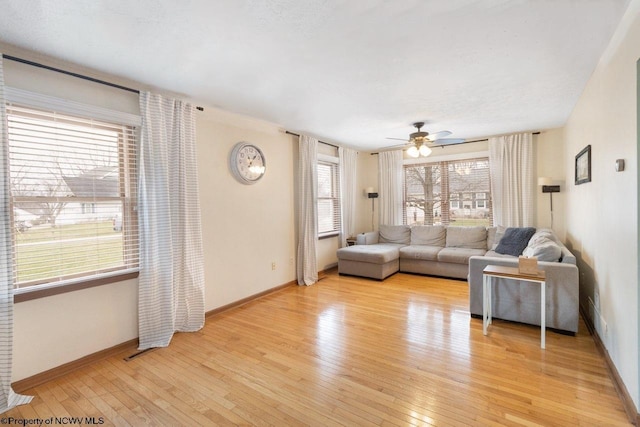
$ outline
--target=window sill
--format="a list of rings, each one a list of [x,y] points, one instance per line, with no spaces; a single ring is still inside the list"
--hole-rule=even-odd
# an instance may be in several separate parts
[[[329,238],[337,237],[339,236],[339,232],[333,232],[335,233],[331,233],[320,235],[318,236],[318,240],[321,240]]]
[[[20,293],[14,294],[14,303],[18,303],[27,301],[80,290],[137,278],[140,273],[137,271],[129,272],[113,275],[112,276],[89,279],[71,284],[41,288],[34,287],[33,291],[24,289]]]

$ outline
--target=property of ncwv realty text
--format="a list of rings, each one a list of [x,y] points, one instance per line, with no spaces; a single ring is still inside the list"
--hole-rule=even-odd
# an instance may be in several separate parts
[[[26,418],[4,417],[0,419],[0,425],[34,426],[53,425],[103,425],[106,420],[102,417],[59,417],[37,418]]]

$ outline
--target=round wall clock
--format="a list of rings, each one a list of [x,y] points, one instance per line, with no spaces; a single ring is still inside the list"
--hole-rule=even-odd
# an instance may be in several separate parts
[[[239,142],[232,149],[230,157],[230,168],[232,173],[237,180],[244,184],[254,184],[264,176],[266,169],[266,160],[262,151],[256,146],[250,143],[244,142]]]

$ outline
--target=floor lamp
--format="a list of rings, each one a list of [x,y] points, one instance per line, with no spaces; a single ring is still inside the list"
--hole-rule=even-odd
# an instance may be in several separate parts
[[[538,177],[538,185],[542,187],[542,193],[550,193],[550,202],[551,224],[551,229],[553,229],[553,205],[552,194],[560,192],[560,185],[553,185],[553,179],[549,177]]]
[[[375,202],[375,198],[378,198],[378,193],[374,191],[373,187],[369,187],[364,191],[366,192],[368,197],[372,200],[372,227],[371,229],[373,232],[374,228],[374,222]]]

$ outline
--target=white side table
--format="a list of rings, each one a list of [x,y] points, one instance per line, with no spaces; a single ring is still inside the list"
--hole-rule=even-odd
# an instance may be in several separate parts
[[[517,267],[511,267],[492,265],[488,265],[483,271],[483,334],[487,335],[488,325],[492,324],[492,278],[497,277],[515,279],[530,282],[538,283],[540,287],[541,303],[540,307],[541,311],[541,348],[545,350],[546,310],[546,297],[545,293],[546,287],[546,283],[545,272],[540,269],[538,275],[521,274]]]

